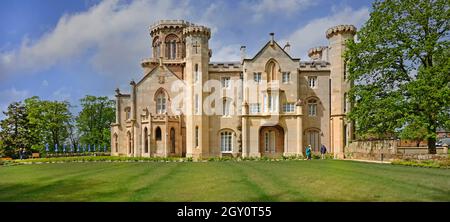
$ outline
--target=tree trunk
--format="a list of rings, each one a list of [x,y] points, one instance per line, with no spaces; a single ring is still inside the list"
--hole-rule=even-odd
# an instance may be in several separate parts
[[[434,138],[428,138],[428,153],[431,154],[436,154],[436,139]]]

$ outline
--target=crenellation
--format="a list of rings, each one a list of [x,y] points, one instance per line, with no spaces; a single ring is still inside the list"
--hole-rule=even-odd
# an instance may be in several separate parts
[[[190,23],[183,20],[160,20],[151,25],[149,29],[152,36],[156,33],[162,30],[169,29],[174,29],[185,28],[183,27],[194,25]]]
[[[330,28],[326,31],[326,35],[327,39],[328,39],[335,35],[339,34],[348,33],[352,35],[355,35],[357,30],[355,26],[351,25],[338,25]]]
[[[209,39],[211,35],[211,32],[209,28],[204,26],[189,26],[183,29],[183,35],[188,36],[186,35],[197,34],[202,34],[206,36]]]
[[[322,57],[323,51],[327,49],[327,46],[318,46],[320,47],[315,47],[308,50],[308,56],[313,60],[322,60]]]
[[[304,69],[302,68],[311,69],[325,69],[329,70],[330,64],[330,63],[326,61],[317,60],[315,61],[301,61],[299,64],[299,68]]]

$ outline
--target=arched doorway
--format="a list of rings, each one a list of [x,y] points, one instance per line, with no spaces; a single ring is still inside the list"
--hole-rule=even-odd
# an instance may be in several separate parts
[[[306,146],[311,145],[311,148],[313,152],[319,152],[320,150],[320,134],[319,130],[313,129],[311,129],[306,131],[306,138],[307,142]]]
[[[162,130],[158,125],[155,129],[155,134],[154,132],[155,138],[154,136],[155,142],[155,150],[151,152],[154,152],[158,154],[160,154],[164,153],[165,146],[164,145],[166,138],[164,140],[164,144],[163,141],[163,135]]]
[[[176,145],[175,140],[175,129],[173,128],[171,128],[170,133],[170,153],[175,154],[176,149],[174,148],[176,148],[175,145]]]
[[[259,150],[261,154],[261,156],[276,157],[283,155],[284,149],[284,131],[282,127],[278,125],[274,126],[265,126],[261,127],[259,134]]]

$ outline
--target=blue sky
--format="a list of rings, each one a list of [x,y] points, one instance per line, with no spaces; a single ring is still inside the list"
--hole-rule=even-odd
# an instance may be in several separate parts
[[[340,1],[312,0],[278,0],[220,1],[198,0],[183,1],[129,0],[1,0],[0,5],[0,109],[4,111],[10,102],[21,100],[36,95],[43,99],[56,100],[67,100],[74,105],[86,94],[113,97],[115,87],[119,87],[124,91],[128,91],[130,79],[138,80],[143,75],[139,64],[142,58],[150,57],[151,53],[148,26],[160,19],[182,19],[208,26],[212,29],[212,37],[210,43],[213,53],[212,61],[230,61],[239,60],[239,47],[246,44],[248,56],[252,56],[268,41],[270,32],[274,32],[276,41],[283,45],[288,41],[291,45],[291,56],[307,60],[306,52],[309,48],[328,44],[324,34],[326,29],[336,24],[353,24],[359,27],[368,19],[372,1],[366,0],[344,0]],[[72,109],[76,113],[80,107]],[[0,113],[0,119],[5,117]]]

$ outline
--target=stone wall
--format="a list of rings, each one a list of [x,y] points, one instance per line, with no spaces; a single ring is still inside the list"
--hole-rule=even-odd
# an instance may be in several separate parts
[[[440,158],[449,156],[447,154],[448,150],[447,147],[436,147],[437,154],[428,154],[428,150],[427,147],[400,147],[397,140],[373,140],[371,141],[354,141],[347,146],[345,153],[345,158],[350,159],[382,160],[386,160],[387,161],[397,159],[431,159],[435,158],[435,156]]]
[[[345,158],[354,159],[382,160],[388,160],[396,158],[397,150],[396,151],[397,144],[395,140],[378,140],[374,141],[355,141],[349,144],[346,149],[345,154]]]

